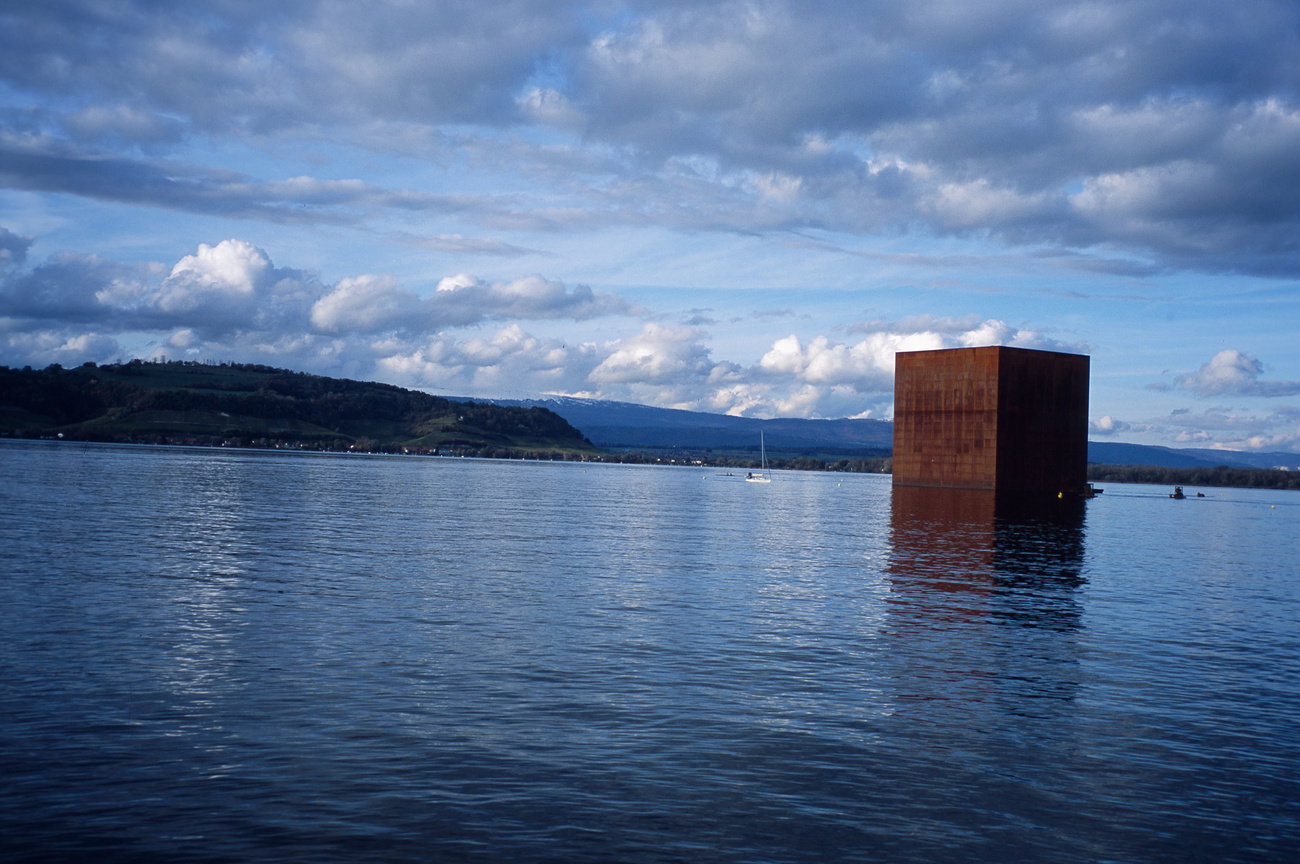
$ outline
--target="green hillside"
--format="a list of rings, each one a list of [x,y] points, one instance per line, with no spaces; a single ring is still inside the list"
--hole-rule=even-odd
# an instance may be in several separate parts
[[[0,435],[15,437],[60,437],[69,440],[244,446],[472,455],[577,458],[601,454],[576,428],[548,409],[511,407],[447,399],[384,384],[323,377],[258,365],[236,364],[209,365],[178,361],[153,363],[134,360],[125,364],[63,368],[56,365],[39,370],[0,367]]]

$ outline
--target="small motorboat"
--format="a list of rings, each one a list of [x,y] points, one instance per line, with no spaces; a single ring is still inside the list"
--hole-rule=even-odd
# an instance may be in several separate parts
[[[1176,499],[1180,500],[1186,497],[1183,490],[1182,486],[1175,486],[1175,491],[1168,496],[1172,499]]]

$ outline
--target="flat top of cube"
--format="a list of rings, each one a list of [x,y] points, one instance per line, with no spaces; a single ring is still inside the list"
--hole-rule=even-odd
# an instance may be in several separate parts
[[[1016,353],[1070,357],[1080,356],[1085,357],[1090,356],[1079,352],[1051,351],[1040,349],[1033,349],[1009,346],[982,346],[978,347],[970,347],[939,349],[931,349],[912,351],[896,351],[896,356],[957,354],[964,352],[985,353],[1012,352]]]

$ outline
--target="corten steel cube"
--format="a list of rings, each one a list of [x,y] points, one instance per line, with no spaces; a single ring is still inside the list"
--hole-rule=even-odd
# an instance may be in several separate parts
[[[893,485],[980,489],[1017,493],[1082,493],[1086,488],[1087,430],[1089,363],[1088,356],[1008,347],[986,347],[900,353],[896,354]]]

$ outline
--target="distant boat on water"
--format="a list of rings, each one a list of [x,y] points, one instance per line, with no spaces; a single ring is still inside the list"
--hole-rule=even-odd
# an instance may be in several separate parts
[[[770,483],[771,479],[767,463],[765,452],[765,442],[762,431],[760,430],[761,466],[761,472],[757,474],[752,472],[748,473],[745,478],[746,482],[757,483]]]

